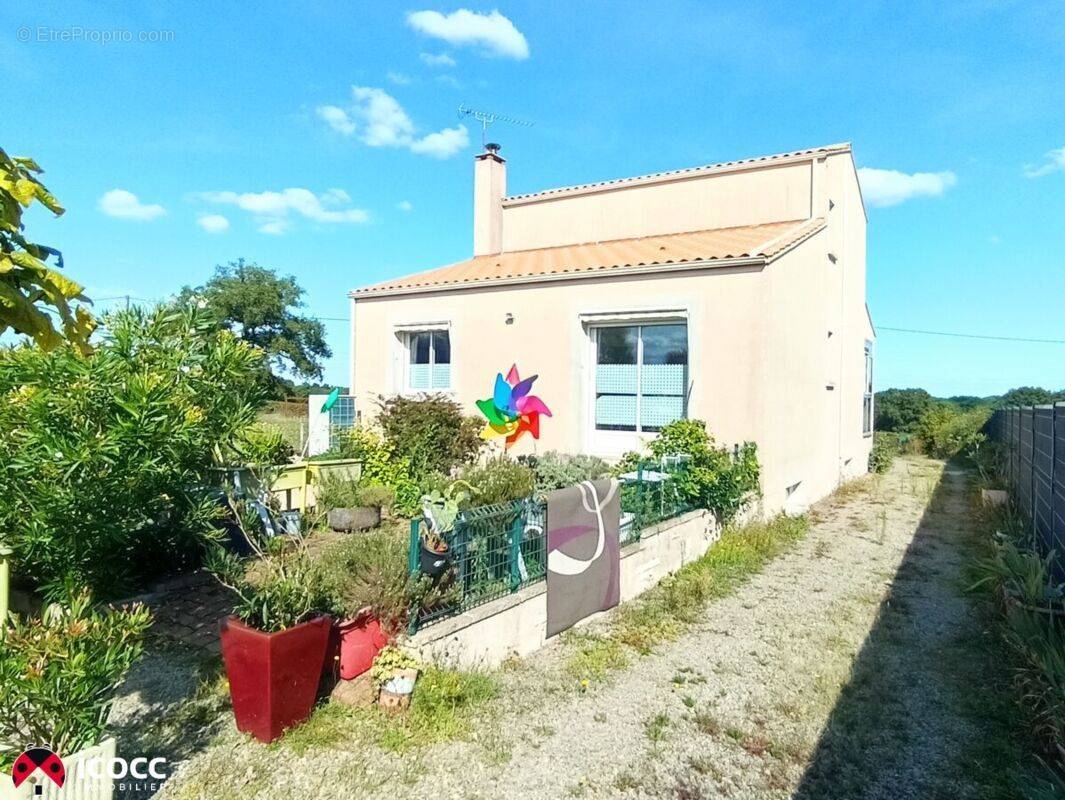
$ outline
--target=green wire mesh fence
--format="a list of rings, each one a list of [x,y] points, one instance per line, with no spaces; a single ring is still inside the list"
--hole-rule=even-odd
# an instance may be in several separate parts
[[[423,535],[427,530],[427,521],[420,517],[411,521],[409,566],[411,574],[421,573],[429,575],[446,591],[447,600],[430,607],[411,610],[410,632],[533,585],[546,579],[547,541],[547,506],[543,497],[536,496],[515,501],[470,509],[459,513],[452,530],[442,535],[447,547],[446,553],[435,553],[427,548]],[[620,538],[622,546],[637,542],[648,527],[691,510],[693,506],[685,501],[682,494],[684,462],[652,463],[639,464],[635,471],[620,476],[621,523]]]

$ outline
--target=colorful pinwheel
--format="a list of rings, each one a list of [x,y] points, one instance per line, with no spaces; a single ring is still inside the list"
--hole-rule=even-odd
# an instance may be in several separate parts
[[[534,439],[539,439],[539,418],[541,414],[552,416],[551,412],[539,397],[529,394],[537,375],[521,381],[516,365],[512,365],[505,379],[501,373],[497,375],[492,397],[475,403],[487,419],[487,423],[480,436],[488,440],[501,436],[506,437],[504,446],[508,449],[526,432],[531,433]]]

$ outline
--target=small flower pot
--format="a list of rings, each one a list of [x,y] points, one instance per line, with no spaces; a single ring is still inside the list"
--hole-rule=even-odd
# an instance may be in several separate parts
[[[222,652],[228,678],[237,728],[263,742],[270,742],[280,737],[284,731],[306,720],[311,715],[322,673],[332,625],[330,617],[324,615],[283,631],[267,633],[248,626],[235,617],[224,618],[221,623]]]
[[[365,614],[353,620],[347,620],[338,624],[337,629],[339,641],[339,675],[342,680],[350,681],[369,670],[378,652],[389,642],[378,621],[373,615]]]
[[[449,550],[437,551],[430,548],[422,541],[420,557],[420,573],[430,576],[434,581],[438,581],[451,568],[452,558]]]
[[[366,530],[378,527],[381,523],[382,514],[379,507],[364,506],[366,507],[342,508],[334,508],[328,512],[327,519],[330,528],[335,531],[350,532]]]

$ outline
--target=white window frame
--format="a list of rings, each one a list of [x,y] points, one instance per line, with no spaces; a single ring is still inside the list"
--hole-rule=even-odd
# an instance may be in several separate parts
[[[454,338],[452,326],[447,322],[435,322],[433,323],[414,323],[395,326],[396,335],[400,346],[398,386],[400,393],[410,396],[430,394],[455,394],[455,376],[454,372],[455,356]],[[448,336],[451,355],[449,377],[449,386],[445,388],[431,387],[422,389],[410,387],[410,374],[413,340],[414,335],[423,333],[443,333]],[[433,372],[432,368],[435,364],[435,348],[430,335],[430,376]]]
[[[862,408],[861,414],[862,424],[862,432],[864,437],[872,437],[874,430],[874,395],[875,397],[873,378],[874,360],[874,343],[867,339],[864,343],[864,362]],[[868,404],[868,415],[866,415],[866,408]]]
[[[639,427],[640,397],[638,392],[636,413],[637,431],[600,430],[596,425],[595,403],[596,397],[596,375],[598,364],[598,331],[602,328],[685,324],[688,360],[684,400],[684,416],[690,418],[694,353],[693,348],[692,321],[687,310],[674,308],[634,311],[607,311],[582,313],[579,317],[586,341],[584,374],[582,382],[585,395],[584,410],[586,447],[588,452],[607,457],[618,456],[658,437],[658,431],[641,431]],[[642,363],[642,335],[638,338],[637,380],[639,383]]]

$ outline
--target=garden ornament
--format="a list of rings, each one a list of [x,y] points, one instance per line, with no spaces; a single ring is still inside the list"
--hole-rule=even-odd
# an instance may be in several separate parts
[[[551,411],[540,398],[529,393],[538,375],[521,380],[516,364],[512,365],[506,377],[498,373],[492,397],[475,402],[477,406],[488,421],[480,434],[483,439],[490,440],[501,436],[505,438],[505,448],[508,449],[526,433],[530,433],[535,440],[539,438],[539,415],[553,416]]]

